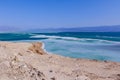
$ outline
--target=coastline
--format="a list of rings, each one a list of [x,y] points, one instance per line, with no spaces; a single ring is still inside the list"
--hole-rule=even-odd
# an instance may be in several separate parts
[[[17,79],[24,80],[119,80],[120,78],[120,64],[119,62],[105,61],[92,60],[84,59],[78,59],[66,57],[61,56],[53,54],[49,54],[44,48],[44,43],[36,43],[10,42],[2,42],[0,41],[0,80],[19,80]]]
[[[42,45],[42,49],[48,54],[52,54],[52,53],[47,51],[45,48],[45,44],[42,42],[41,41]]]

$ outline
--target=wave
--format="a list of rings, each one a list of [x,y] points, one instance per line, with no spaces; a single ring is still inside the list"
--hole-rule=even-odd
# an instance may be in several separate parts
[[[31,38],[43,38],[56,39],[62,39],[75,40],[81,40],[79,38],[71,37],[65,37],[57,36],[53,36],[41,35],[34,35],[36,36],[31,36]]]
[[[95,37],[102,38],[115,38],[120,39],[120,37],[116,37],[108,36],[97,36]]]
[[[120,42],[114,41],[105,40],[101,39],[97,39],[87,38],[83,38],[69,37],[65,37],[59,36],[55,36],[41,35],[34,35],[29,38],[45,38],[52,39],[56,39],[69,40],[76,41],[89,42],[96,42],[109,43],[120,43]]]

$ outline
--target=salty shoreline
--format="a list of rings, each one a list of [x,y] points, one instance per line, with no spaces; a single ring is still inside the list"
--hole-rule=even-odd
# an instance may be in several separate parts
[[[27,43],[15,42],[17,43],[9,42],[0,42],[0,80],[119,80],[120,78],[120,64],[119,62],[103,61],[92,60],[82,59],[78,59],[66,57],[61,56],[53,54],[47,54],[49,53],[44,50],[44,47],[42,43]]]

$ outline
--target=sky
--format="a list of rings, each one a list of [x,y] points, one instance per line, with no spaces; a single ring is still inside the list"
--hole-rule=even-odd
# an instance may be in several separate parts
[[[0,0],[0,27],[8,28],[9,27],[14,27],[14,29],[24,29],[41,28],[62,28],[81,27],[97,26],[110,25],[120,25],[120,0]]]

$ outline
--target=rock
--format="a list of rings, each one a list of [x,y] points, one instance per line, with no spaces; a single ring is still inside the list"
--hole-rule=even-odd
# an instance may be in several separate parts
[[[33,52],[33,53],[37,53],[41,55],[43,55],[47,53],[43,51],[42,47],[42,43],[38,42],[34,43],[33,43],[31,47],[29,47],[29,50]]]
[[[50,79],[52,80],[56,80],[54,76],[53,78]]]

